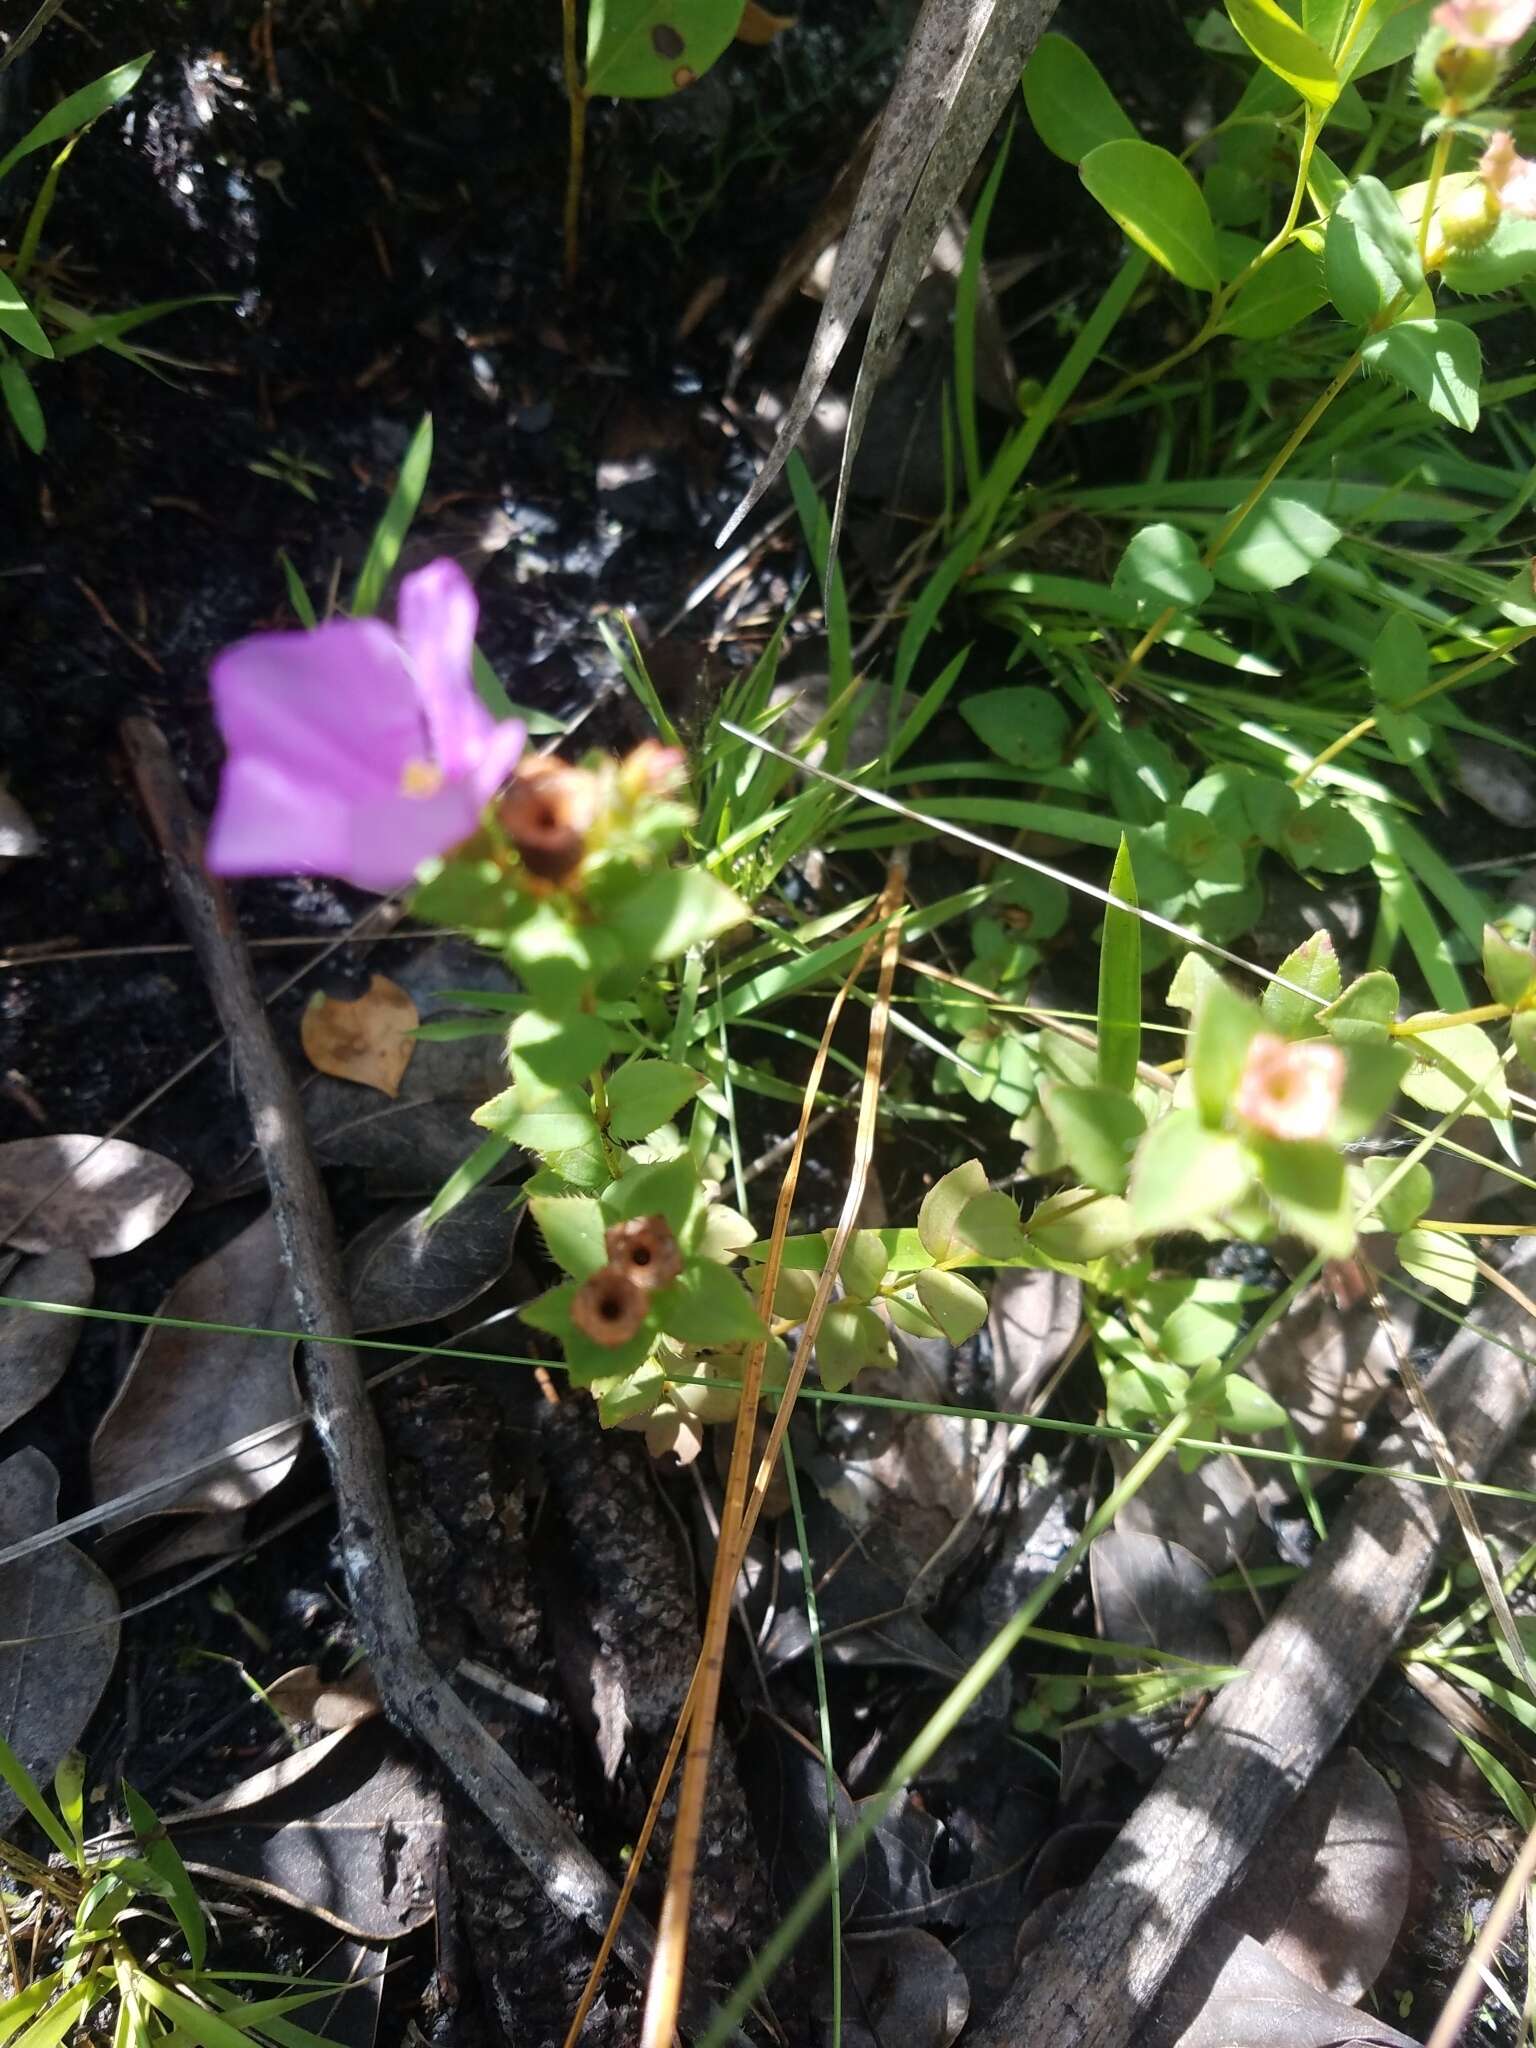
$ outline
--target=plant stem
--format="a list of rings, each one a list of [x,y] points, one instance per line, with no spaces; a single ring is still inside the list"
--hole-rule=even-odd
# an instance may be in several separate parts
[[[577,0],[561,0],[563,20],[562,63],[569,108],[569,157],[564,209],[564,277],[567,289],[575,284],[580,262],[580,213],[584,171],[584,153],[587,98],[580,71],[577,50]]]
[[[1451,1013],[1433,1013],[1421,1018],[1412,1018],[1391,1026],[1392,1035],[1398,1037],[1414,1037],[1425,1036],[1457,1026],[1501,1021],[1513,1014],[1509,1005],[1494,1002]]]
[[[1430,236],[1439,187],[1443,179],[1450,155],[1453,139],[1452,131],[1446,127],[1437,138],[1431,162],[1419,226],[1418,253],[1421,267],[1427,266]]]

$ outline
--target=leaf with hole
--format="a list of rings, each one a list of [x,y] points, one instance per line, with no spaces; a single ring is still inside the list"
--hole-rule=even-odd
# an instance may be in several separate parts
[[[1181,282],[1206,292],[1215,292],[1221,280],[1215,227],[1200,188],[1184,165],[1168,151],[1139,139],[1120,139],[1099,145],[1082,160],[1079,172],[1089,192],[1138,246]]]
[[[735,36],[742,16],[740,0],[591,0],[588,16],[585,88],[589,95],[634,98],[666,97],[696,81],[722,54]]]

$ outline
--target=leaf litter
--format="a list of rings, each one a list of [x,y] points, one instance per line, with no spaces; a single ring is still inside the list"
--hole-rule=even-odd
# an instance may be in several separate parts
[[[0,1431],[10,1426],[43,1400],[62,1379],[77,1346],[82,1324],[70,1316],[17,1307],[0,1308]],[[8,1294],[27,1300],[73,1307],[89,1307],[94,1299],[94,1275],[88,1260],[81,1253],[65,1248],[23,1262],[5,1284]]]
[[[108,1258],[132,1250],[162,1230],[191,1192],[191,1177],[168,1158],[121,1139],[99,1139],[82,1133],[14,1140],[0,1146],[0,1240],[30,1254],[70,1249],[88,1258]]]
[[[301,1022],[301,1042],[307,1058],[319,1072],[375,1090],[392,1099],[398,1097],[402,1080],[416,1050],[415,1033],[421,1018],[407,990],[383,975],[374,974],[365,993],[350,1002],[317,992],[304,1011]]]

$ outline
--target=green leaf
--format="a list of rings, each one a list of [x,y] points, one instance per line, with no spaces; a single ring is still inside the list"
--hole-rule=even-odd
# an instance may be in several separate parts
[[[1395,196],[1380,180],[1368,176],[1358,179],[1330,213],[1324,240],[1324,281],[1330,298],[1342,317],[1353,326],[1368,326],[1406,294],[1410,298],[1423,289],[1424,280],[1414,237]]]
[[[910,1335],[926,1338],[937,1338],[941,1333],[938,1326],[917,1301],[915,1289],[903,1289],[883,1297],[885,1311],[891,1323],[899,1330]]]
[[[887,1364],[893,1353],[888,1329],[876,1311],[866,1304],[840,1301],[830,1304],[822,1323],[815,1347],[818,1372],[823,1384],[836,1393],[846,1388],[863,1368]]]
[[[1203,1121],[1214,1129],[1224,1121],[1236,1094],[1251,1040],[1262,1024],[1261,1011],[1219,979],[1213,981],[1193,1017],[1188,1044],[1189,1071],[1196,1105]]]
[[[1516,1054],[1528,1070],[1536,1074],[1536,1011],[1523,1011],[1516,1014],[1511,1021],[1511,1034]]]
[[[1299,579],[1329,554],[1341,537],[1340,529],[1306,500],[1274,489],[1246,516],[1213,566],[1216,581],[1230,588],[1248,591],[1268,591],[1283,588]]]
[[[56,343],[53,352],[60,361],[99,347],[135,361],[135,349],[120,345],[124,336],[141,326],[174,312],[195,306],[233,302],[234,294],[204,293],[144,303],[116,313],[86,318],[54,303],[50,305],[50,316],[59,321],[68,321],[70,331]]]
[[[747,908],[733,892],[701,868],[659,869],[623,898],[616,910],[619,937],[629,959],[645,966],[673,960],[693,946],[715,938],[746,920]]]
[[[879,1235],[871,1230],[859,1230],[852,1234],[845,1248],[838,1275],[846,1296],[853,1299],[868,1301],[877,1293],[889,1267],[889,1252]],[[829,1243],[834,1233],[828,1232]]]
[[[1253,1435],[1284,1427],[1287,1420],[1286,1411],[1269,1393],[1241,1374],[1233,1373],[1220,1377],[1214,1398],[1208,1396],[1201,1401],[1202,1411],[1210,1413],[1216,1425],[1242,1435]]]
[[[7,351],[0,359],[0,394],[23,442],[34,454],[42,455],[47,441],[46,424],[41,406],[26,369]]]
[[[1335,1001],[1319,1014],[1319,1021],[1335,1040],[1346,1047],[1365,1044],[1385,1045],[1396,1020],[1400,997],[1398,983],[1391,974],[1383,970],[1372,970],[1351,983]]]
[[[1420,1160],[1409,1166],[1378,1205],[1373,1198],[1376,1190],[1397,1173],[1400,1162],[1387,1157],[1370,1157],[1361,1162],[1372,1206],[1362,1215],[1361,1228],[1378,1229],[1398,1235],[1411,1229],[1427,1209],[1434,1195],[1433,1177],[1428,1167]]]
[[[1188,170],[1172,153],[1143,140],[1127,138],[1106,142],[1091,150],[1081,162],[1080,173],[1089,191],[1137,245],[1183,283],[1213,293],[1221,283],[1215,228],[1201,190]]]
[[[928,1190],[920,1206],[917,1228],[922,1247],[936,1263],[950,1262],[963,1255],[968,1248],[957,1227],[962,1213],[972,1201],[990,1192],[986,1173],[980,1159],[971,1159],[947,1173]]]
[[[958,1345],[968,1340],[986,1321],[988,1310],[987,1298],[979,1287],[959,1273],[933,1268],[918,1273],[914,1285],[921,1305],[951,1344]]]
[[[631,1062],[608,1079],[609,1132],[617,1139],[627,1142],[641,1139],[668,1121],[707,1084],[705,1075],[681,1064],[659,1059],[649,1059]]]
[[[605,935],[592,930],[577,930],[551,901],[540,903],[501,939],[504,952],[536,1006],[549,1015],[577,1014],[579,1004],[597,970],[596,941]],[[462,922],[445,901],[441,909],[431,900],[465,865],[455,861],[419,893],[412,906],[419,914],[442,915],[444,922]]]
[[[1423,631],[1407,614],[1397,613],[1386,621],[1373,646],[1369,675],[1373,696],[1389,705],[1398,705],[1423,691],[1429,680],[1428,653]]]
[[[1195,1110],[1174,1111],[1151,1127],[1138,1148],[1130,1183],[1130,1209],[1138,1235],[1148,1236],[1193,1226],[1242,1198],[1254,1179],[1251,1160],[1236,1136],[1205,1126]]]
[[[70,1864],[79,1865],[79,1852],[68,1830],[53,1813],[36,1782],[6,1741],[0,1735],[0,1776],[37,1825]]]
[[[1028,1256],[1029,1248],[1017,1203],[1002,1191],[980,1194],[965,1204],[954,1227],[954,1234],[961,1244],[988,1263],[1004,1263]]]
[[[1101,1086],[1129,1094],[1136,1081],[1141,1039],[1141,922],[1133,913],[1139,904],[1129,844],[1122,838],[1110,879],[1109,894],[1129,908],[1106,907],[1100,953],[1097,1008],[1097,1076]]]
[[[193,1970],[202,1970],[207,1958],[207,1918],[181,1857],[151,1806],[124,1780],[122,1790],[127,1816],[136,1836],[140,1854],[166,1886],[171,1907],[187,1945]]]
[[[89,123],[133,89],[154,53],[146,53],[117,67],[69,95],[48,111],[0,160],[0,181],[24,156],[60,140]]]
[[[55,351],[27,302],[6,271],[0,269],[0,332],[41,357],[52,358]]]
[[[611,1029],[592,1014],[579,1013],[556,1018],[538,1010],[527,1010],[515,1019],[507,1035],[508,1058],[514,1077],[520,1080],[527,1074],[546,1087],[568,1089],[584,1083],[606,1060],[613,1048],[614,1035]]]
[[[1478,336],[1462,322],[1447,318],[1403,320],[1366,340],[1362,352],[1365,365],[1384,374],[1427,404],[1433,413],[1467,432],[1478,424],[1482,355]]]
[[[61,1760],[55,1770],[53,1785],[55,1801],[78,1849],[83,1847],[84,1786],[86,1759],[82,1751],[72,1747]],[[77,1868],[80,1859],[76,1855]]]
[[[509,1142],[544,1156],[600,1148],[600,1133],[587,1095],[579,1089],[554,1089],[525,1079],[474,1110],[471,1120]]]
[[[110,1980],[104,1970],[94,1970],[64,1993],[58,2000],[39,2015],[12,2043],[12,2048],[53,2048],[71,2031],[83,2009],[100,1997]],[[239,2048],[250,2048],[250,2043],[242,2041]],[[57,1978],[48,1978],[44,1983],[55,1983]]]
[[[1336,101],[1341,85],[1330,56],[1273,0],[1226,0],[1227,10],[1235,28],[1261,62],[1296,91],[1309,106],[1321,114]]]
[[[1468,1241],[1459,1234],[1414,1228],[1399,1237],[1396,1248],[1399,1262],[1412,1277],[1458,1304],[1465,1305],[1473,1298],[1477,1277],[1476,1257]]]
[[[355,617],[372,616],[379,606],[425,488],[433,453],[433,427],[430,413],[421,419],[408,447],[391,498],[375,530],[354,591],[350,612]]]
[[[1360,822],[1339,804],[1329,798],[1319,798],[1304,807],[1283,830],[1279,848],[1298,868],[1337,874],[1350,873],[1369,864],[1373,848],[1368,834]]]
[[[764,1335],[766,1331],[741,1280],[724,1266],[703,1259],[689,1266],[673,1286],[658,1290],[652,1298],[656,1322],[666,1334],[693,1345],[712,1347],[752,1341]]]
[[[1486,296],[1529,281],[1536,273],[1536,221],[1520,219],[1506,212],[1499,221],[1490,239],[1479,250],[1463,252],[1446,251],[1441,273],[1445,284],[1460,295]]]
[[[1319,931],[1288,955],[1277,971],[1280,978],[1310,992],[1316,1001],[1280,985],[1279,980],[1267,984],[1260,1003],[1265,1023],[1282,1037],[1293,1039],[1322,1035],[1318,1020],[1320,1009],[1341,995],[1342,977],[1332,939],[1325,931]]]
[[[1331,1259],[1345,1257],[1354,1249],[1355,1237],[1343,1156],[1334,1146],[1322,1141],[1284,1142],[1264,1140],[1253,1143],[1259,1162],[1259,1179],[1282,1222]]]
[[[1023,71],[1022,88],[1029,117],[1043,145],[1055,155],[1074,165],[1105,142],[1136,138],[1135,127],[1090,59],[1077,44],[1054,32],[1043,34]]]
[[[1102,1195],[1092,1188],[1062,1188],[1058,1194],[1046,1196],[1023,1227],[1031,1245],[1055,1266],[1067,1263],[1080,1266],[1129,1244],[1136,1235],[1136,1225],[1128,1206],[1116,1195]]]
[[[1223,330],[1238,338],[1250,340],[1271,339],[1291,332],[1327,301],[1318,260],[1312,252],[1298,243],[1281,251],[1242,286],[1222,319]]]
[[[1128,1094],[1103,1086],[1056,1086],[1044,1090],[1041,1104],[1071,1169],[1084,1184],[1109,1194],[1123,1194],[1128,1181],[1132,1153],[1147,1124],[1140,1109]]]
[[[607,1262],[604,1214],[597,1200],[589,1195],[530,1197],[528,1207],[550,1254],[561,1269],[580,1282],[603,1268]]]
[[[1515,1010],[1536,987],[1536,957],[1529,946],[1514,946],[1493,924],[1484,924],[1482,958],[1484,977],[1493,999]]]
[[[592,0],[589,5],[585,85],[588,95],[633,98],[665,97],[692,83],[715,63],[734,38],[741,16],[740,0]]]
[[[1170,984],[1167,1000],[1170,1007],[1192,1013],[1199,1009],[1211,984],[1219,982],[1221,977],[1203,953],[1191,951],[1183,956]]]
[[[617,1222],[660,1213],[685,1249],[695,1250],[692,1234],[694,1224],[701,1214],[703,1197],[698,1168],[687,1150],[667,1160],[635,1167],[607,1189],[603,1198],[604,1211]]]
[[[1161,523],[1143,527],[1131,538],[1114,573],[1112,588],[1136,600],[1160,607],[1172,605],[1193,611],[1209,596],[1215,583],[1210,571],[1202,565],[1196,545],[1187,533],[1171,524]]]
[[[967,699],[958,706],[963,718],[987,748],[1008,764],[1032,771],[1056,767],[1062,760],[1070,730],[1070,718],[1057,697],[1039,688],[1024,686],[995,689]]]
[[[1399,1043],[1365,1041],[1347,1046],[1348,1064],[1338,1109],[1333,1119],[1332,1136],[1342,1144],[1357,1140],[1370,1132],[1393,1101],[1413,1058],[1410,1052]]]
[[[1422,1029],[1433,1013],[1420,1013],[1404,1022],[1402,1041],[1412,1050],[1414,1063],[1402,1081],[1402,1091],[1420,1105],[1440,1115],[1463,1107],[1463,1113],[1494,1118],[1508,1115],[1510,1104],[1508,1085],[1497,1048],[1486,1032],[1476,1024],[1457,1024],[1441,1029]]]

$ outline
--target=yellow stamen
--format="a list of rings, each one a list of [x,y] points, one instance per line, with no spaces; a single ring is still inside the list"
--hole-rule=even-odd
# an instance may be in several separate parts
[[[402,769],[400,784],[401,793],[414,798],[426,798],[434,795],[442,788],[444,780],[441,768],[429,761],[421,759],[409,759]]]

